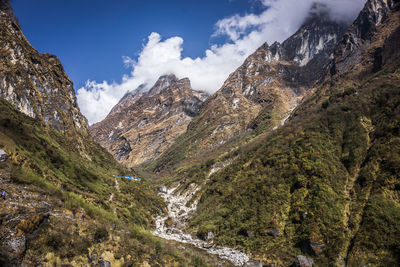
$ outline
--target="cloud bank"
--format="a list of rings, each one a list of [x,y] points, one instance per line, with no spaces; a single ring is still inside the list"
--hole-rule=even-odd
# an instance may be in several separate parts
[[[276,41],[282,42],[296,31],[301,25],[307,16],[315,0],[300,0],[296,1],[290,0],[261,0],[265,10],[260,14],[249,14],[242,16],[236,15],[219,20],[216,24],[213,36],[228,36],[227,44],[213,45],[205,51],[203,57],[194,58],[182,57],[182,47],[184,40],[177,36],[164,39],[156,32],[151,33],[136,60],[124,55],[123,63],[131,69],[130,74],[123,76],[120,83],[88,81],[85,86],[77,90],[78,103],[82,112],[88,119],[91,125],[105,118],[112,108],[127,91],[132,91],[142,84],[146,84],[149,89],[161,75],[173,73],[179,78],[188,77],[191,81],[193,89],[202,90],[212,93],[219,89],[228,75],[241,65],[246,58],[265,42],[272,43]],[[328,5],[332,19],[343,20],[351,22],[362,8],[366,0],[317,0],[318,2]]]

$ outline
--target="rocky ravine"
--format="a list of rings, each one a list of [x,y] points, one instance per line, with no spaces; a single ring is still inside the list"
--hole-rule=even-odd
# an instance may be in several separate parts
[[[141,86],[134,91],[126,94],[104,120],[91,126],[90,131],[95,140],[108,150],[118,161],[129,167],[135,166],[147,161],[155,159],[173,143],[177,137],[186,131],[187,126],[194,116],[198,114],[200,106],[208,95],[206,94],[192,90],[189,79],[186,78],[179,80],[173,75],[167,75],[159,78],[155,85],[148,91],[144,91],[145,86]]]
[[[155,235],[165,239],[191,244],[199,248],[201,248],[212,254],[218,255],[221,259],[225,259],[230,261],[237,266],[243,266],[250,261],[250,256],[244,253],[234,249],[225,247],[215,246],[212,240],[215,235],[211,232],[208,233],[207,240],[203,240],[194,238],[189,234],[184,231],[187,222],[190,220],[191,216],[197,207],[198,199],[194,200],[190,206],[186,206],[196,194],[196,193],[201,187],[194,184],[191,184],[187,190],[183,192],[178,192],[178,187],[167,188],[165,187],[160,187],[160,195],[168,204],[168,214],[156,217],[156,228],[154,232]]]

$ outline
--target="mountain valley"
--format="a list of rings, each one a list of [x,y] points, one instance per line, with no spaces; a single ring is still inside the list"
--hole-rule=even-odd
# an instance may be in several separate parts
[[[282,43],[263,44],[238,67],[213,94],[193,89],[190,79],[166,72],[153,84],[143,84],[127,92],[103,120],[90,126],[78,106],[73,84],[56,56],[37,52],[25,37],[8,0],[0,0],[0,190],[7,193],[0,201],[0,266],[233,266],[252,267],[301,266],[399,266],[400,259],[400,0],[368,0],[354,22],[332,18],[324,1],[315,1],[300,28]]]

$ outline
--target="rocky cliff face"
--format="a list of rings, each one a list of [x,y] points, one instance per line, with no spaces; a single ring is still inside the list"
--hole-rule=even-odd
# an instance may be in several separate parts
[[[327,73],[322,69],[315,90],[300,103],[284,126],[220,156],[213,153],[201,164],[199,158],[182,160],[171,168],[176,173],[175,178],[182,190],[199,185],[203,188],[192,192],[198,204],[197,210],[189,225],[194,235],[203,236],[212,231],[215,244],[250,250],[254,258],[259,259],[267,266],[385,266],[395,266],[399,264],[400,204],[400,145],[400,93],[400,1],[369,0],[357,19],[340,41],[332,57],[334,72]],[[186,135],[189,140],[185,148],[175,145],[169,150],[158,160],[166,165],[175,158],[171,151],[183,150],[195,142]],[[189,131],[196,132],[200,124],[191,123]],[[283,55],[271,51],[271,57]]]
[[[372,38],[382,38],[381,36],[377,37],[375,35],[380,26],[386,22],[389,17],[390,12],[398,8],[397,4],[398,0],[377,0],[375,1],[368,1],[366,5],[350,28],[346,32],[343,38],[335,49],[335,55],[331,69],[331,75],[340,74],[346,71],[356,69],[368,64],[368,62],[361,62],[362,58],[361,55],[376,41]],[[384,47],[385,49],[377,47],[377,50],[373,51],[374,70],[376,71],[380,69],[387,59],[398,55],[399,51],[394,47]]]
[[[188,143],[183,145],[194,153],[201,151],[214,149],[219,146],[226,143],[233,138],[252,130],[258,130],[257,134],[268,132],[283,124],[290,113],[298,104],[322,74],[325,66],[329,63],[335,46],[344,33],[348,25],[330,20],[325,5],[314,5],[307,19],[299,30],[292,36],[282,43],[264,44],[253,54],[248,57],[243,64],[234,72],[229,77],[217,92],[208,98],[198,117],[189,126],[186,140],[190,139]]]
[[[0,96],[10,102],[19,110],[32,118],[36,118],[46,124],[56,129],[70,133],[75,132],[86,134],[88,125],[86,119],[80,112],[78,107],[73,85],[56,56],[48,54],[42,54],[38,52],[32,47],[24,36],[18,23],[14,15],[8,0],[1,0],[0,6]]]
[[[187,266],[194,266],[204,260],[210,266],[216,266],[219,261],[216,257],[210,257],[189,247],[181,249],[184,253],[159,240],[151,239],[143,227],[149,230],[153,222],[152,215],[158,213],[163,207],[163,203],[154,193],[147,183],[133,183],[125,179],[117,180],[113,175],[134,175],[115,161],[112,156],[88,135],[86,120],[79,112],[71,82],[64,72],[60,63],[55,56],[39,53],[30,46],[23,35],[8,1],[0,0],[0,190],[7,195],[0,199],[0,266],[130,266],[137,264],[144,266],[174,266],[180,264]],[[79,217],[83,212],[87,216],[85,220],[79,220],[72,215],[72,210],[77,210]]]
[[[132,92],[126,94],[105,119],[91,127],[90,132],[95,139],[97,141],[111,152],[117,160],[131,167],[156,158],[175,141],[175,139],[185,131],[187,126],[194,116],[198,114],[200,106],[207,96],[205,93],[197,92],[191,89],[190,81],[187,78],[179,80],[173,75],[167,75],[159,78],[155,85],[146,93],[143,85]]]

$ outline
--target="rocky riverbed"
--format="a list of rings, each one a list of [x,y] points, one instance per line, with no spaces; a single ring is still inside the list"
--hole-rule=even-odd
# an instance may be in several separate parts
[[[177,192],[177,187],[170,188],[162,187],[160,189],[160,195],[168,204],[168,214],[156,217],[156,228],[153,235],[155,235],[168,240],[172,240],[193,245],[199,248],[203,249],[212,254],[217,255],[222,259],[230,260],[235,266],[242,266],[249,262],[249,256],[246,254],[235,249],[213,245],[212,240],[214,234],[209,232],[208,241],[201,240],[193,237],[189,234],[184,232],[187,222],[189,221],[196,209],[198,201],[197,199],[193,200],[191,204],[187,205],[192,199],[200,188],[201,187],[194,184],[191,184],[189,188],[183,192]]]

